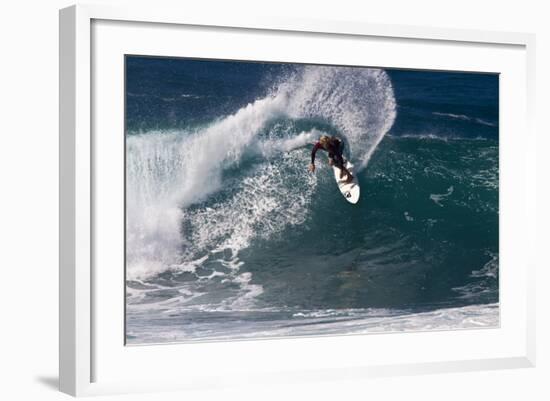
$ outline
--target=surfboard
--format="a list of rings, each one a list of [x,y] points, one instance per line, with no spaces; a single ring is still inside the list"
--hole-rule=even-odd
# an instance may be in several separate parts
[[[354,178],[350,183],[346,183],[347,175],[340,179],[340,169],[334,166],[332,166],[336,182],[340,191],[347,201],[355,205],[358,201],[360,196],[360,187],[358,182],[357,177],[354,173],[353,168],[353,164],[348,161],[346,161],[345,167],[351,172]]]

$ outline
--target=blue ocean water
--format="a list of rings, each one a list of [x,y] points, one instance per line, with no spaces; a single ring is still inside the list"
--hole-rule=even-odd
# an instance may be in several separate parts
[[[498,326],[498,97],[498,75],[246,62],[232,62],[128,56],[126,62],[126,216],[127,340],[128,344],[235,338],[361,333],[379,331],[471,328]],[[357,167],[362,196],[358,205],[348,204],[338,191],[324,154],[318,156],[316,174],[307,172],[312,144],[321,134],[339,135],[346,143],[346,155]]]

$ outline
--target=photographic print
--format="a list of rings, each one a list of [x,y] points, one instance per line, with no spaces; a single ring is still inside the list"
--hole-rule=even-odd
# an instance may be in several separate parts
[[[498,74],[406,70],[382,68],[136,56],[125,56],[125,205],[126,341],[127,345],[178,342],[499,327],[499,78]]]

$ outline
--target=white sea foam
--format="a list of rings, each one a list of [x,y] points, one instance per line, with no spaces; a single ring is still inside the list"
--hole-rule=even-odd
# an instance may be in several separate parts
[[[432,115],[443,116],[448,117],[456,119],[464,120],[468,121],[472,119],[471,118],[465,115],[452,113],[434,112],[433,111]]]
[[[284,152],[288,152],[300,148],[317,140],[324,133],[316,129],[313,129],[309,131],[303,131],[293,137],[268,139],[257,143],[257,152],[266,158],[271,158]]]
[[[482,277],[497,278],[498,276],[499,259],[498,254],[488,252],[487,254],[492,258],[484,265],[482,269],[472,271],[471,277],[477,278]]]
[[[493,127],[494,127],[498,124],[490,122],[480,118],[471,117],[466,115],[450,113],[436,112],[431,113],[434,115],[456,119],[466,121],[470,121],[475,122],[479,124],[488,126]]]
[[[474,282],[469,283],[463,286],[455,287],[452,289],[459,294],[462,299],[470,299],[477,298],[485,294],[490,294],[498,290],[494,284],[495,280],[498,280],[499,258],[498,253],[488,252],[485,253],[491,259],[485,263],[481,269],[472,271],[469,277],[479,279]]]
[[[430,199],[440,207],[444,207],[443,203],[441,202],[444,200],[448,197],[452,195],[454,191],[454,187],[450,186],[447,190],[447,192],[443,194],[432,194],[430,195]]]
[[[401,311],[380,309],[334,310],[324,310],[296,312],[290,318],[253,320],[250,324],[243,320],[240,311],[233,319],[229,310],[226,316],[218,321],[218,325],[215,329],[195,331],[193,327],[187,327],[173,320],[172,315],[166,319],[165,325],[153,326],[147,324],[147,315],[143,316],[145,324],[140,324],[139,320],[133,319],[128,331],[130,343],[134,342],[138,344],[176,342],[195,340],[220,340],[244,338],[260,338],[286,336],[336,335],[443,330],[497,328],[500,322],[499,303],[480,305],[473,305],[415,313]],[[253,314],[263,311],[248,311]]]

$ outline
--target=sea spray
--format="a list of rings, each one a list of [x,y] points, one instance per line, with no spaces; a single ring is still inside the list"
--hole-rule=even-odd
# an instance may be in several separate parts
[[[365,168],[376,147],[393,124],[396,116],[396,107],[392,84],[387,74],[383,70],[375,69],[348,67],[320,67],[309,66],[301,70],[290,80],[281,86],[281,90],[289,92],[289,114],[297,119],[306,117],[324,119],[336,128],[349,144],[350,157],[358,163],[358,170]]]

